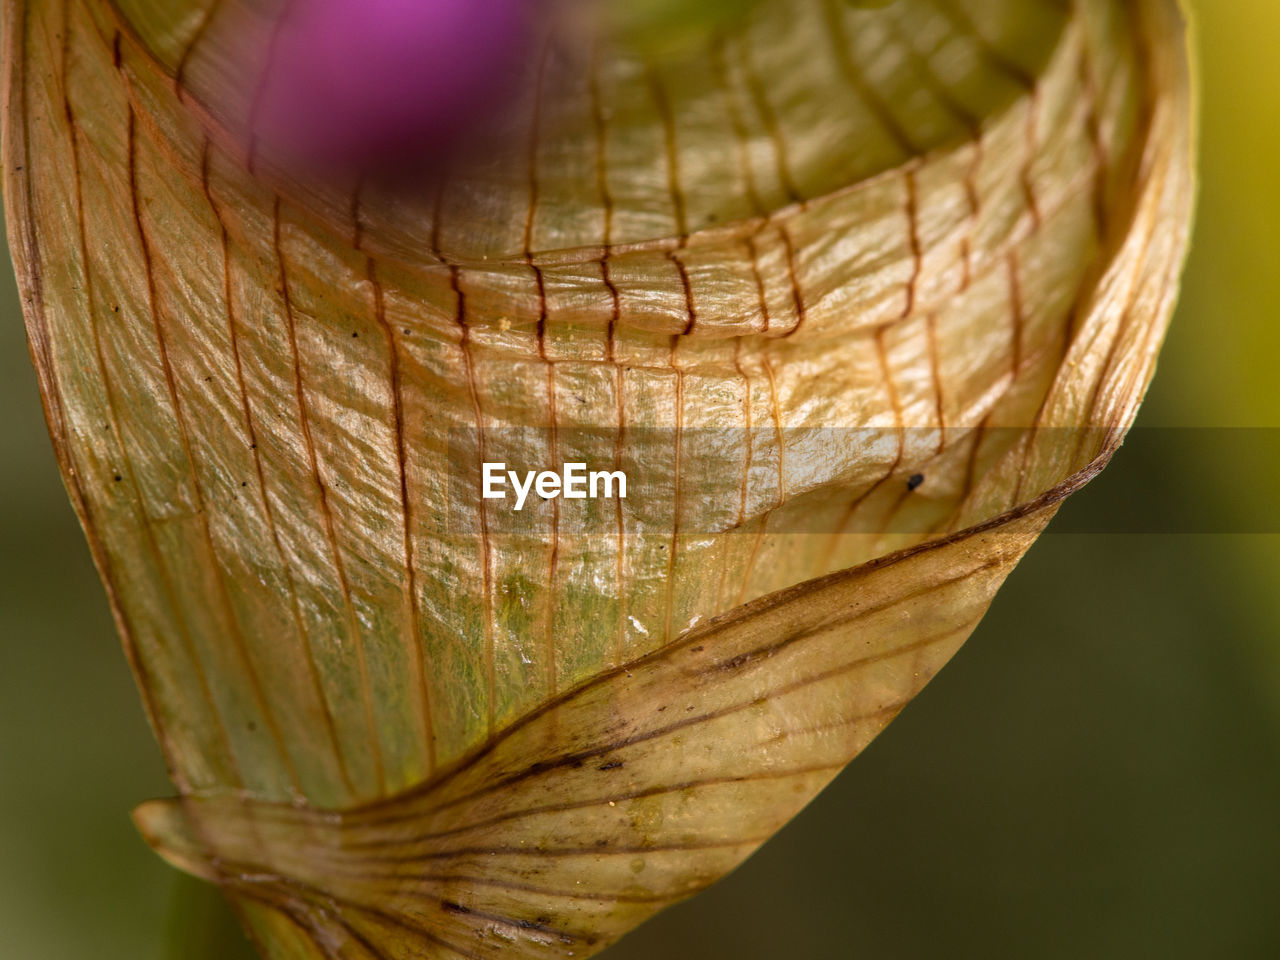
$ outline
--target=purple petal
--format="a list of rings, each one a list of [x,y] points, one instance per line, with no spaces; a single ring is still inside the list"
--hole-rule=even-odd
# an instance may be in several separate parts
[[[400,162],[406,154],[443,149],[469,125],[490,115],[510,89],[529,50],[533,0],[294,0],[279,24],[264,77],[254,127],[255,135],[294,161],[320,166]]]

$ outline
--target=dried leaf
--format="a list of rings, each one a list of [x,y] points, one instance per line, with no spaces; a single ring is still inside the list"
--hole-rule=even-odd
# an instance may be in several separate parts
[[[1192,125],[1184,25],[1174,0],[899,0],[895,4],[759,0],[744,20],[664,52],[625,43],[579,58],[552,28],[512,117],[432,191],[361,181],[339,188],[292,175],[255,128],[254,97],[270,48],[237,51],[237,39],[270,36],[250,2],[5,1],[5,198],[29,333],[55,447],[180,798],[141,806],[137,823],[163,856],[227,889],[266,956],[277,958],[585,956],[734,867],[818,792],[948,660],[1062,499],[1102,469],[1136,414],[1171,309],[1190,219]],[[575,457],[627,471],[637,495],[624,501],[538,501],[519,514],[480,497],[482,461],[551,467]]]

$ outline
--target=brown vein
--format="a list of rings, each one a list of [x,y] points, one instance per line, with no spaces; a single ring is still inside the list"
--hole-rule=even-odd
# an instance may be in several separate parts
[[[538,160],[543,90],[547,57],[551,49],[551,41],[544,41],[536,72],[527,160],[529,169],[529,198],[522,240],[523,258],[533,273],[537,293],[538,311],[537,330],[538,352],[546,367],[546,382],[550,439],[550,464],[554,469],[559,466],[556,384],[556,366],[548,361],[545,340],[548,308],[544,277],[540,268],[535,264],[532,252],[533,233],[539,198]],[[555,589],[559,551],[560,498],[551,498],[552,527],[548,558],[547,590],[544,606],[543,646],[549,693],[554,695],[557,685],[555,630],[555,606],[558,596]]]
[[[610,274],[609,260],[612,237],[614,201],[608,185],[607,152],[607,128],[599,88],[599,45],[594,49],[589,74],[589,92],[595,141],[597,183],[603,214],[603,249],[599,259],[602,280],[610,296],[610,315],[606,332],[606,363],[612,366],[617,425],[613,448],[613,471],[621,470],[627,421],[625,409],[623,369],[616,361],[615,338],[621,312],[620,293]],[[618,540],[615,564],[615,579],[618,592],[618,610],[616,627],[614,665],[619,667],[625,660],[626,632],[626,594],[625,581],[626,531],[621,499],[616,497],[614,506]]]
[[[346,905],[364,913],[370,914],[378,920],[396,928],[416,934],[430,942],[468,960],[486,960],[482,955],[465,950],[419,924],[411,923],[404,919],[370,904],[359,904],[345,900]],[[343,916],[342,911],[332,911],[320,905],[332,897],[318,889],[307,886],[308,900],[325,913],[330,913],[337,922],[360,939],[362,943],[375,950],[377,956],[383,956],[364,935],[354,929],[352,921]],[[293,885],[297,887],[302,887],[301,883]],[[387,960],[394,960],[388,956]]]
[[[738,163],[743,173],[747,195],[754,213],[760,215],[766,211],[761,198],[749,152],[750,137],[743,117],[739,99],[729,80],[729,73],[725,50],[725,37],[718,33],[710,47],[708,57],[710,68],[724,96],[726,109],[737,145]]]
[[[1040,87],[1037,79],[989,40],[964,8],[951,0],[935,0],[934,5],[961,33],[974,41],[989,62],[1028,92],[1027,131],[1028,157],[1021,168],[1020,179],[1027,204],[1031,214],[1034,227],[1038,230],[1042,219],[1032,177],[1031,167],[1038,151],[1036,125],[1039,113]]]
[[[462,874],[425,874],[416,879],[426,883],[433,883],[441,885],[489,887],[518,893],[572,901],[587,901],[644,904],[663,903],[694,893],[710,884],[711,880],[707,880],[696,887],[683,892],[664,895],[626,894],[554,889],[531,884],[502,880],[493,877]],[[410,895],[413,891],[401,891]]]
[[[1043,216],[1035,185],[1033,168],[1039,153],[1039,147],[1037,126],[1041,107],[1040,87],[1036,85],[1032,89],[1027,105],[1026,134],[1026,158],[1020,168],[1020,179],[1027,206],[1032,218],[1033,231],[1037,231],[1042,227]]]
[[[803,198],[791,175],[786,141],[782,134],[777,115],[768,100],[763,84],[756,72],[751,54],[749,38],[744,35],[739,42],[741,64],[752,101],[773,147],[779,179],[788,203],[800,203]]]
[[[386,781],[382,749],[374,715],[368,660],[336,534],[334,517],[328,501],[327,489],[322,477],[312,434],[286,263],[281,236],[281,198],[276,194],[272,207],[272,244],[278,270],[282,303],[293,371],[294,390],[298,413],[298,424],[303,443],[303,451],[317,489],[319,512],[337,578],[348,631],[355,648],[366,723],[378,792],[385,793]]]
[[[98,568],[105,579],[113,616],[121,634],[125,652],[138,677],[144,704],[161,746],[168,771],[180,789],[192,789],[171,740],[158,721],[160,714],[145,660],[140,654],[133,628],[120,603],[120,592],[108,551],[98,533],[95,512],[82,485],[67,424],[64,401],[45,313],[41,249],[37,233],[31,173],[33,169],[28,130],[31,115],[30,86],[26,81],[27,51],[31,43],[28,7],[22,4],[3,7],[7,62],[11,70],[6,107],[12,104],[13,89],[20,91],[20,117],[5,114],[3,142],[7,158],[18,142],[22,151],[21,202],[26,213],[18,223],[28,269],[17,274],[25,305],[32,306],[30,331],[31,345],[42,387],[43,404],[55,439],[54,447]],[[151,518],[146,515],[144,502],[120,437],[118,408],[107,372],[97,317],[86,235],[77,123],[69,99],[70,0],[64,0],[61,10],[63,22],[59,71],[63,96],[61,104],[68,127],[74,181],[78,247],[84,271],[89,328],[118,454],[143,520],[142,530],[172,610],[178,609],[173,585],[156,543]],[[238,777],[236,762],[224,724],[209,689],[184,621],[179,616],[176,621],[185,652],[197,669],[198,686],[222,744],[228,768]]]
[[[886,27],[908,54],[926,88],[943,107],[969,134],[972,140],[982,139],[982,120],[957,98],[946,84],[942,82],[933,65],[931,57],[923,53],[915,44],[916,31],[907,36],[900,21],[907,12],[906,6],[893,6],[884,20]]]
[[[673,463],[674,487],[671,540],[667,558],[664,595],[664,641],[673,638],[675,569],[679,543],[682,502],[682,467],[684,412],[684,372],[678,361],[678,353],[682,337],[687,336],[693,331],[697,318],[688,271],[678,253],[688,243],[688,229],[685,203],[680,184],[679,154],[676,138],[676,125],[669,99],[658,75],[650,69],[648,77],[655,106],[663,127],[669,191],[676,221],[677,235],[676,248],[667,252],[667,257],[675,267],[684,292],[687,321],[682,331],[670,337],[669,364],[676,377],[675,415]]]
[[[202,41],[224,5],[224,0],[211,0],[201,17],[200,21],[180,56],[175,69],[173,79],[175,93],[181,101],[184,97],[185,91],[185,75],[191,59],[196,49]]]
[[[261,713],[277,749],[280,761],[293,790],[300,796],[302,791],[298,773],[252,660],[242,628],[235,613],[225,572],[212,536],[205,499],[191,443],[190,432],[182,406],[160,314],[156,288],[153,253],[143,220],[138,184],[135,110],[130,102],[127,129],[127,169],[132,217],[140,244],[147,289],[147,300],[168,398],[173,408],[179,438],[195,498],[201,536],[209,556],[220,605],[231,634],[231,641],[253,699]]]
[[[666,724],[605,741],[546,761],[537,761],[520,770],[506,774],[464,793],[433,805],[427,801],[438,785],[426,786],[401,798],[400,811],[378,817],[374,822],[379,828],[415,821],[500,792],[532,778],[558,770],[573,769],[590,760],[653,741],[702,724],[728,717],[752,708],[760,696],[748,689],[740,701]],[[740,674],[799,643],[840,630],[873,615],[884,613],[1007,562],[1007,558],[997,557],[977,567],[885,601],[847,611],[809,627],[799,629],[732,658],[707,664],[696,674],[721,678],[727,673]],[[769,696],[774,702],[793,693],[880,662],[896,659],[950,638],[972,627],[972,623],[871,654],[866,654],[770,688]],[[609,679],[612,674],[604,674],[570,694],[569,701]],[[664,661],[685,644],[679,643],[659,650],[650,657]]]
[[[386,316],[384,288],[378,275],[376,260],[363,250],[363,226],[361,218],[361,183],[352,193],[353,247],[364,255],[367,281],[372,293],[373,320],[383,333],[388,349],[389,384],[392,397],[392,407],[401,513],[402,543],[405,577],[405,613],[408,628],[403,634],[412,673],[412,684],[426,751],[429,776],[436,768],[436,745],[428,678],[432,673],[430,654],[424,641],[419,610],[416,566],[412,532],[412,505],[409,493],[407,444],[405,433],[404,395],[401,380],[398,336]]]
[[[380,866],[420,864],[473,857],[534,857],[554,860],[582,857],[626,856],[647,853],[661,853],[707,851],[732,847],[760,845],[772,834],[746,836],[728,840],[710,840],[694,842],[645,843],[628,845],[598,844],[556,847],[540,846],[476,846],[401,855],[380,855],[375,859],[361,862],[375,863]],[[362,879],[403,877],[417,879],[418,873],[407,875],[388,869],[375,874],[355,874]],[[622,800],[598,801],[593,806],[605,806],[609,803],[625,802],[629,797]],[[744,777],[735,782],[749,781],[751,777]],[[883,713],[884,709],[878,709],[872,715]],[[847,723],[857,722],[855,718],[842,722]],[[344,871],[345,877],[354,875]]]
[[[991,41],[987,37],[964,7],[953,0],[933,0],[932,5],[965,36],[974,41],[990,64],[1029,92],[1036,88],[1036,80],[1030,73]]]
[[[734,338],[733,358],[733,366],[743,385],[743,411],[744,437],[746,444],[739,495],[739,509],[733,528],[741,528],[745,521],[747,510],[750,470],[753,458],[753,418],[751,388],[751,381],[741,363],[742,337]],[[719,583],[715,594],[717,611],[724,609],[723,596],[729,565],[726,561],[721,566]]]
[[[764,512],[760,519],[760,524],[747,563],[739,590],[734,601],[734,606],[741,606],[752,581],[756,561],[772,514],[786,502],[787,498],[785,455],[785,441],[783,433],[782,415],[778,395],[776,377],[767,352],[760,354],[760,360],[768,382],[770,407],[773,422],[778,455],[778,468],[777,472],[778,494],[776,502]]]
[[[806,321],[806,309],[802,287],[799,281],[796,265],[796,256],[793,242],[789,230],[784,222],[778,222],[777,227],[784,249],[785,261],[796,317],[796,323],[779,336],[783,339],[789,338],[799,331]]]
[[[738,96],[730,83],[724,46],[725,42],[723,35],[716,35],[709,52],[709,62],[718,86],[723,94],[726,110],[737,143],[738,164],[743,174],[753,214],[757,219],[756,227],[744,240],[761,308],[761,333],[768,333],[770,319],[763,276],[760,269],[757,239],[771,221],[761,198],[749,152],[749,137]]]
[[[761,327],[759,334],[768,335],[770,331],[771,320],[767,297],[767,292],[762,271],[760,270],[757,240],[759,229],[747,237],[744,242],[747,248],[761,312]],[[769,221],[761,220],[760,229]]]
[[[316,922],[297,916],[301,910],[309,910],[320,915],[332,926],[336,926],[377,960],[396,960],[386,953],[337,908],[344,905],[367,914],[392,926],[418,934],[430,942],[468,960],[483,960],[481,956],[464,952],[426,929],[422,929],[373,906],[353,903],[326,894],[312,886],[296,880],[289,880],[287,885],[292,898],[264,889],[259,885],[237,884],[237,888],[247,896],[271,908],[285,912],[294,923],[299,925],[318,946],[333,960],[346,960],[345,949],[341,957],[332,953],[326,942],[331,938],[318,935]]]
[[[414,832],[411,839],[377,835],[370,837],[344,836],[342,844],[315,851],[317,855],[323,855],[337,867],[350,863],[381,862],[389,858],[382,854],[367,855],[361,851],[431,844],[436,841],[471,833],[484,831],[503,823],[550,814],[571,812],[711,787],[792,778],[838,768],[843,765],[824,764],[783,770],[763,769],[750,775],[739,774],[708,777],[605,794],[579,801],[542,805],[506,811],[456,827],[432,831]],[[415,816],[378,821],[377,827],[412,820]],[[863,716],[852,718],[851,722],[874,718],[881,710]],[[607,854],[617,848],[597,847],[592,852]],[[357,824],[351,832],[360,832],[370,828]],[[885,709],[900,709],[905,700]],[[406,856],[405,862],[412,862],[412,856]]]
[[[244,374],[233,301],[229,236],[222,214],[213,197],[210,180],[210,140],[206,137],[203,142],[201,164],[201,190],[218,227],[223,270],[223,294],[227,327],[241,410],[254,466],[258,489],[270,538],[287,586],[291,614],[300,643],[308,676],[324,716],[326,734],[343,784],[349,795],[355,796],[356,792],[338,736],[334,716],[323,687],[307,630],[304,624],[292,568],[287,561],[268,493],[264,468],[257,438],[257,431]]]
[[[888,27],[908,53],[926,87],[949,114],[961,124],[969,134],[972,154],[964,174],[964,188],[970,212],[968,231],[961,241],[963,272],[958,292],[963,292],[971,286],[973,269],[972,238],[982,207],[977,178],[985,153],[985,136],[980,118],[956,98],[938,76],[931,60],[918,49],[912,39],[904,37],[898,17],[885,17]]]
[[[945,439],[946,425],[943,381],[941,371],[937,333],[937,324],[938,318],[936,313],[931,313],[926,316],[926,331],[928,343],[928,354],[930,373],[935,395],[935,413],[939,430],[939,454],[945,447]]]
[[[906,212],[909,230],[909,239],[912,261],[912,270],[906,285],[904,310],[902,314],[903,320],[911,315],[916,303],[917,289],[923,268],[923,254],[919,228],[918,189],[916,170],[912,165],[904,171],[906,198]]]
[[[247,894],[247,899],[261,906],[273,909],[287,920],[289,924],[319,950],[325,960],[356,960],[338,956],[325,937],[317,935],[316,924],[310,917],[305,908],[284,898],[268,898],[255,893]],[[246,921],[242,910],[238,909],[242,922],[259,954],[263,956],[269,956],[266,947],[251,924]],[[352,938],[366,950],[367,955],[377,960],[390,960],[386,956],[368,944],[355,931],[347,931]],[[236,907],[237,899],[232,897],[228,900]]]
[[[883,721],[881,729],[900,712],[910,698],[909,697],[900,702],[891,704],[858,716],[842,718],[828,722],[781,732],[770,742],[777,743],[795,737],[811,736],[839,731],[871,720]]]
[[[844,5],[843,0],[823,0],[823,12],[827,25],[831,46],[838,68],[857,97],[869,110],[882,128],[887,132],[904,159],[917,156],[920,152],[920,147],[893,114],[888,105],[871,84],[858,65],[850,55],[850,42],[838,2]]]
[[[675,424],[673,432],[673,472],[674,482],[672,516],[672,529],[666,565],[664,595],[664,643],[673,638],[673,612],[676,556],[679,544],[681,514],[682,510],[682,462],[684,429],[684,371],[677,361],[680,336],[671,336],[669,362],[675,373],[676,387],[674,402],[675,414]]]
[[[415,891],[408,891],[408,895],[416,899],[429,899],[439,903],[442,912],[457,912],[484,920],[490,925],[503,926],[526,935],[531,932],[554,936],[562,943],[574,943],[585,939],[580,935],[572,935],[535,922],[480,912],[454,903],[446,898],[419,894]],[[469,952],[442,938],[420,923],[412,922],[400,916],[369,905],[350,902],[350,906],[359,911],[371,914],[380,921],[404,931],[415,934],[468,960],[488,960],[493,954],[485,955]],[[323,892],[316,890],[314,896],[323,897]]]
[[[534,276],[539,306],[537,328],[538,353],[543,360],[547,358],[545,339],[547,316],[547,306],[544,277],[540,268],[534,261],[532,252],[533,234],[539,199],[538,160],[541,125],[542,102],[546,63],[551,47],[550,41],[546,40],[539,58],[534,83],[529,139],[527,150],[529,197],[522,237],[522,257]],[[554,428],[554,411],[552,415]]]
[[[648,69],[647,77],[656,111],[662,123],[669,193],[671,199],[679,247],[684,248],[689,234],[685,200],[680,185],[679,151],[676,136],[676,127],[671,104],[661,79],[653,69]]]
[[[1094,424],[1101,400],[1101,392],[1103,384],[1110,382],[1119,359],[1121,346],[1143,284],[1146,279],[1145,272],[1134,269],[1126,306],[1108,350],[1106,361],[1102,366],[1102,373],[1091,387],[1088,412],[1084,418],[1085,424]],[[1134,261],[1145,268],[1149,265],[1157,230],[1153,224],[1143,239],[1143,246],[1139,255]],[[1093,431],[1082,430],[1076,453],[1078,458],[1080,447]],[[1177,268],[1174,264],[1165,268],[1165,275]]]
[[[321,904],[308,904],[311,913],[322,916],[331,924],[335,924],[371,956],[375,960],[395,960],[344,919],[339,912],[330,910]],[[334,953],[334,947],[318,938],[313,937],[312,942],[318,944],[328,960],[349,960]],[[287,909],[293,922],[298,923],[306,922],[296,916],[300,909],[289,905]],[[315,924],[311,922],[310,927],[302,928],[310,934],[310,929],[314,929]]]
[[[1100,97],[1095,65],[1088,30],[1082,30],[1080,43],[1079,80],[1088,108],[1085,124],[1097,171],[1094,201],[1095,230],[1100,241],[1104,241],[1108,234],[1107,179],[1111,164],[1108,148],[1102,137],[1101,120],[1098,108]]]
[[[284,25],[291,15],[297,0],[283,0],[283,4],[273,25],[268,43],[266,59],[261,72],[255,81],[247,123],[249,138],[246,165],[251,174],[255,171],[259,138],[258,128],[263,102],[270,79],[272,66],[276,60],[278,48]]]
[[[874,336],[877,363],[894,418],[894,428],[899,442],[894,461],[884,473],[851,501],[837,526],[836,531],[828,540],[823,562],[824,568],[830,568],[835,551],[848,530],[848,526],[860,507],[893,476],[900,466],[905,452],[904,416],[899,395],[893,379],[891,367],[885,342],[886,329],[882,327],[876,329]]]
[[[435,933],[421,922],[414,922],[420,915],[403,910],[404,917],[374,904],[333,893],[296,878],[279,878],[275,884],[268,886],[258,883],[232,880],[233,887],[250,899],[284,912],[316,941],[323,939],[316,936],[315,924],[298,918],[299,910],[315,910],[351,936],[374,957],[391,960],[369,937],[379,933],[376,926],[367,935],[355,927],[355,919],[348,913],[363,914],[377,922],[419,936],[429,942],[467,960],[485,960],[482,955],[468,952]],[[541,923],[474,910],[446,898],[415,890],[406,890],[397,885],[393,895],[437,902],[441,912],[474,917],[527,933],[531,931],[553,935],[563,942],[595,943],[596,939],[588,935],[554,928]],[[228,872],[239,870],[242,874],[251,874],[244,864],[226,864]],[[420,879],[429,882],[436,879],[428,876]],[[453,886],[447,879],[442,884]],[[374,882],[383,878],[371,877]]]
[[[492,550],[486,505],[482,497],[479,501],[478,520],[482,562],[484,653],[487,699],[487,736],[491,741],[495,731],[496,707],[495,643],[493,615]],[[456,299],[455,322],[460,332],[459,348],[462,356],[466,381],[477,430],[478,459],[482,463],[487,460],[484,421],[470,341],[471,331],[466,318],[466,299],[460,283],[460,267],[451,263],[448,268],[450,285]]]

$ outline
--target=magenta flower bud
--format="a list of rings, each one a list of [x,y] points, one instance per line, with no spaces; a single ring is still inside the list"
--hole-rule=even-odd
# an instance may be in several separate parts
[[[401,166],[442,151],[469,128],[490,118],[512,89],[529,54],[532,0],[292,0],[275,30],[255,112],[253,130],[256,140],[288,161],[319,169],[377,166]]]

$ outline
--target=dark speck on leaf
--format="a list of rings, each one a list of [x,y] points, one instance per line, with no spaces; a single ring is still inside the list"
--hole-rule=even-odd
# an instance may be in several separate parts
[[[624,765],[622,761],[614,760],[601,765],[598,769],[602,772],[620,768]]]
[[[924,474],[918,473],[910,477],[907,482],[908,490],[913,491],[920,487],[923,483],[925,479]]]
[[[117,482],[121,482],[122,478],[123,477],[119,474],[115,474],[114,477],[114,481]]]
[[[452,901],[444,900],[442,904],[443,909],[448,912],[452,912],[462,914],[468,914],[472,912],[469,908]]]
[[[352,335],[353,338],[358,338],[358,332],[353,332]]]

